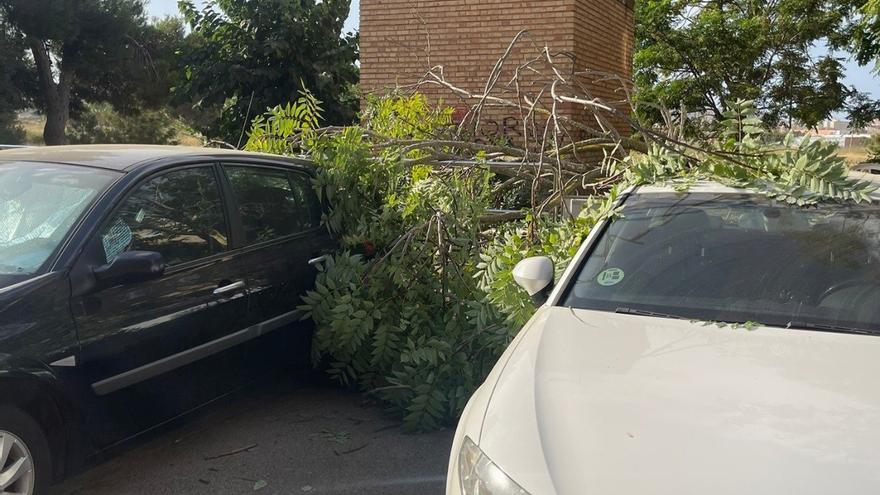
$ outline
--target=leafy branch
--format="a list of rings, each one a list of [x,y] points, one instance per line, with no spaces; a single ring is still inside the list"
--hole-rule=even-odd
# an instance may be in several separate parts
[[[603,73],[571,70],[556,62],[547,46],[519,65],[512,62],[513,45],[529,36],[523,32],[499,60],[482,92],[469,92],[449,82],[441,67],[431,68],[420,82],[384,97],[368,97],[359,126],[321,127],[321,103],[304,88],[297,102],[276,107],[254,121],[246,147],[251,150],[309,156],[317,166],[314,188],[328,207],[322,223],[341,238],[342,249],[321,266],[314,289],[304,296],[301,307],[315,323],[314,356],[336,380],[372,393],[400,415],[411,429],[431,429],[453,422],[499,356],[536,308],[512,280],[512,269],[523,257],[549,255],[560,274],[595,225],[618,214],[620,192],[633,185],[669,182],[684,190],[696,180],[714,180],[737,187],[750,188],[794,206],[808,206],[823,201],[871,201],[873,186],[849,177],[843,161],[826,144],[787,137],[778,141],[764,131],[753,101],[733,101],[708,138],[697,141],[684,138],[686,122],[668,120],[668,127],[643,127],[629,117],[635,108],[629,83]],[[519,140],[483,135],[481,121],[499,107],[512,109],[522,115]],[[441,87],[468,109],[454,120],[452,108],[432,105],[418,89]],[[606,101],[589,91],[597,81],[619,83],[621,101]],[[578,215],[569,212],[568,197],[586,198]],[[561,104],[574,105],[575,113],[560,113]]]

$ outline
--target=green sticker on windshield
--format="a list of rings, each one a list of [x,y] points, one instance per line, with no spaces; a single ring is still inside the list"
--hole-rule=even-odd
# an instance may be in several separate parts
[[[598,283],[603,286],[612,286],[617,284],[623,280],[625,275],[624,271],[619,268],[610,268],[603,271],[598,275],[597,280]]]

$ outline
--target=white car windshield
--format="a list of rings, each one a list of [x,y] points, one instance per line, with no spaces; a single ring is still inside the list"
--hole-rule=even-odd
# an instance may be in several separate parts
[[[797,209],[754,194],[646,193],[629,196],[621,215],[608,225],[562,297],[563,305],[578,308],[670,316],[706,321],[735,322],[836,331],[880,333],[880,206],[839,204]]]
[[[56,250],[76,221],[97,196],[117,175],[112,172],[69,165],[23,162],[0,162],[0,276],[4,286],[18,278],[36,273]]]

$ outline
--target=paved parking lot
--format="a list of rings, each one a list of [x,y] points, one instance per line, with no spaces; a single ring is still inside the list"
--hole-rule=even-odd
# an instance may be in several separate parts
[[[187,494],[335,494],[430,495],[444,493],[445,475],[453,432],[449,430],[427,434],[405,434],[394,418],[385,415],[379,407],[364,401],[363,396],[322,384],[318,381],[298,376],[284,375],[257,389],[238,393],[211,405],[181,423],[152,434],[83,473],[55,487],[52,495]]]

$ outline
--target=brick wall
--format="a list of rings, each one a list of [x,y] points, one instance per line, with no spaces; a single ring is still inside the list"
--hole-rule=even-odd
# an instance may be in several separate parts
[[[627,78],[631,77],[634,19],[631,0],[360,0],[360,22],[361,86],[366,92],[383,91],[395,86],[415,84],[432,66],[443,66],[445,76],[451,82],[471,91],[481,91],[494,65],[519,30],[528,29],[532,35],[513,52],[501,81],[510,79],[514,67],[533,57],[538,49],[546,45],[554,52],[572,54],[572,59],[557,54],[556,60],[580,70],[585,68],[610,72]],[[519,118],[508,110],[495,109],[487,120],[488,132],[513,133]],[[620,99],[613,83],[591,83],[590,89],[598,96],[608,99]],[[445,103],[456,105],[448,91],[424,86],[420,89],[434,99],[444,98]],[[572,106],[566,112],[577,112]]]

